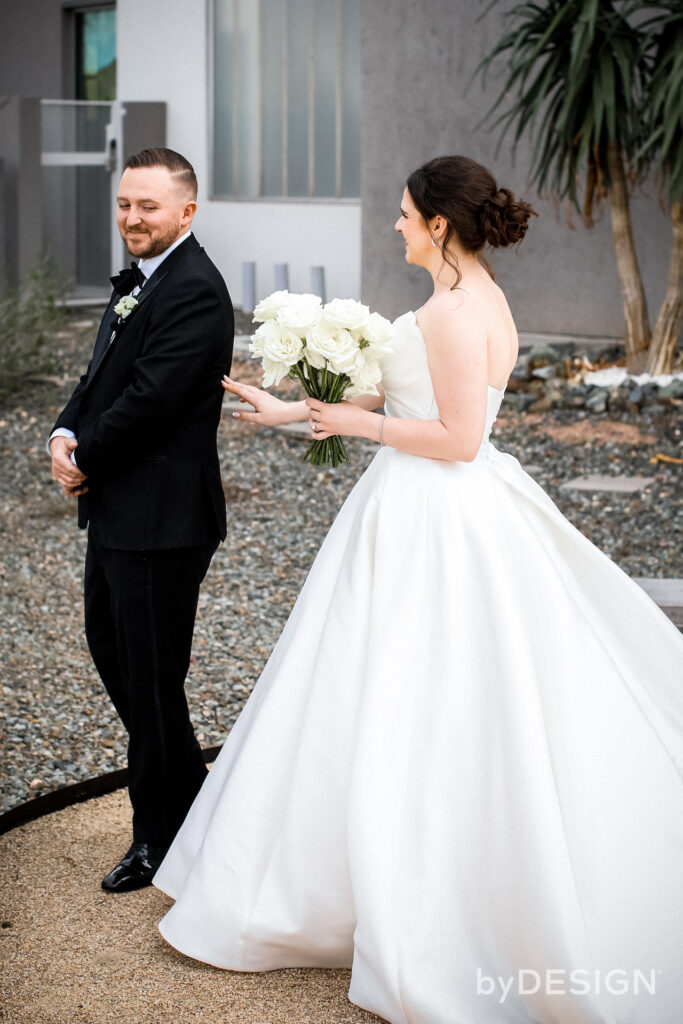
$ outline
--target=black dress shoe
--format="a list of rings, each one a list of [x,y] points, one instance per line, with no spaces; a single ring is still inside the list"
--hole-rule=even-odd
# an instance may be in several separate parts
[[[127,892],[142,888],[150,885],[153,877],[167,852],[167,847],[149,844],[138,841],[134,841],[127,853],[122,859],[103,880],[101,884],[103,889],[108,892]]]

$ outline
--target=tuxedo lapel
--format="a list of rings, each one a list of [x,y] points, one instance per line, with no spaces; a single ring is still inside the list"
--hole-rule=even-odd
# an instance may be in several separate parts
[[[111,324],[111,320],[114,306],[120,297],[115,290],[110,299],[109,304],[103,316],[98,332],[94,348],[89,375],[86,387],[89,385],[107,350],[112,331]]]
[[[171,252],[149,278],[136,297],[138,301],[135,308],[126,319],[121,321],[112,329],[111,315],[120,295],[115,291],[102,321],[96,341],[92,363],[86,387],[89,387],[98,371],[117,342],[119,337],[134,316],[138,315],[140,308],[149,298],[179,260],[186,255],[201,248],[191,232],[188,239]],[[111,339],[113,329],[115,333]]]

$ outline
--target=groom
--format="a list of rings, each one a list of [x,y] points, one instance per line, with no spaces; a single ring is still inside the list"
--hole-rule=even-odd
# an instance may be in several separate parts
[[[55,425],[49,441],[53,474],[67,495],[78,497],[78,526],[89,527],[85,572],[85,633],[95,666],[128,732],[129,793],[133,810],[133,844],[101,884],[107,892],[124,892],[148,885],[206,776],[206,768],[189,717],[184,689],[200,585],[217,546],[226,536],[226,514],[216,444],[222,397],[221,377],[230,370],[234,324],[231,301],[223,279],[190,230],[196,208],[197,183],[192,165],[177,152],[161,148],[144,150],[127,161],[118,192],[117,224],[128,251],[140,261],[111,280],[115,288],[97,334],[92,360]]]

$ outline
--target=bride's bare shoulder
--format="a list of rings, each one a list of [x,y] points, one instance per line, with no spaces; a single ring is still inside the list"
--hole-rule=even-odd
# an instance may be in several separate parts
[[[474,336],[486,338],[486,323],[480,302],[467,291],[457,289],[432,298],[420,311],[420,326],[427,339],[450,341],[470,339]]]

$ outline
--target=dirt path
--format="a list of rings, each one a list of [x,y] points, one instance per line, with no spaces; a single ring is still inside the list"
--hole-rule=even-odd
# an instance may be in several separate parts
[[[0,859],[4,867],[0,884],[0,957],[1,961],[0,1020],[5,1024],[251,1024],[368,1024],[380,1019],[350,1004],[347,997],[349,971],[292,969],[256,974],[222,971],[183,957],[163,941],[156,926],[171,901],[155,888],[118,896],[105,895],[100,888],[100,879],[128,847],[130,807],[124,790],[40,819],[0,837]]]

